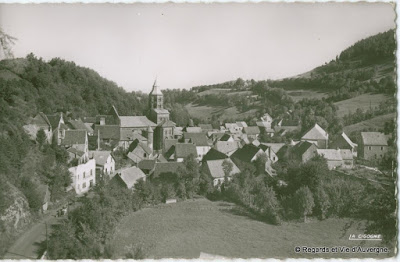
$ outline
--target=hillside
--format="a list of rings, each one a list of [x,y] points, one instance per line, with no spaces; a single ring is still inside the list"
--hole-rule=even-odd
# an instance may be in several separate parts
[[[126,92],[114,83],[103,78],[94,71],[57,58],[47,62],[31,54],[24,58],[13,59],[0,61],[0,185],[0,236],[0,257],[17,232],[26,226],[37,217],[44,196],[46,185],[48,185],[53,201],[61,199],[64,194],[64,185],[69,184],[69,175],[67,171],[66,151],[52,146],[40,146],[33,141],[29,140],[22,127],[26,124],[29,118],[40,112],[51,114],[58,112],[62,112],[67,116],[75,118],[90,115],[106,113],[112,105],[116,106],[121,114],[142,114],[147,104],[147,96],[140,94]]]

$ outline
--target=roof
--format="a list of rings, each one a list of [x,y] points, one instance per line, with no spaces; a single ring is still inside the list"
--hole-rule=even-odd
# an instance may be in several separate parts
[[[118,132],[120,132],[120,136],[119,140],[122,141],[132,141],[137,139],[140,141],[147,141],[148,139],[136,131],[135,133],[134,131],[127,129],[122,129]]]
[[[147,146],[148,145],[142,142],[137,139],[135,139],[130,145],[128,149],[128,152],[132,152],[133,151],[137,148],[140,147],[148,154],[149,154],[149,155],[153,153],[152,149],[151,149]]]
[[[228,129],[234,129],[240,127],[235,123],[225,123],[225,127]]]
[[[223,153],[228,154],[238,149],[239,147],[238,142],[236,141],[230,141],[232,142],[224,141],[217,141],[214,148]]]
[[[357,144],[353,143],[349,137],[343,132],[341,135],[344,140],[353,148],[357,146]]]
[[[90,124],[96,123],[96,117],[83,117],[82,121],[85,123],[92,123]]]
[[[323,156],[325,159],[333,161],[341,161],[343,160],[341,155],[340,150],[334,149],[317,149],[317,151],[318,155]]]
[[[118,170],[116,172],[129,189],[131,189],[136,182],[138,180],[146,177],[146,176],[142,170],[137,167],[129,167],[124,169]]]
[[[225,173],[223,169],[223,165],[224,161],[227,161],[231,163],[232,165],[232,169],[230,173],[228,174],[231,176],[240,172],[239,168],[235,165],[231,159],[227,158],[228,159],[214,160],[210,160],[206,162],[211,175],[214,178],[220,178],[225,176]]]
[[[286,144],[284,143],[261,143],[261,144],[271,147],[272,150],[276,153]]]
[[[138,163],[138,167],[142,170],[151,170],[155,168],[156,160],[152,159],[154,160],[143,159],[145,160],[143,160]]]
[[[90,133],[93,132],[93,129],[87,126],[82,120],[78,119],[79,120],[70,120],[66,123],[73,129],[78,130],[85,130]]]
[[[232,136],[229,134],[224,134],[220,137],[219,141],[228,141]]]
[[[244,127],[243,130],[244,128],[244,133],[246,133],[248,135],[255,135],[260,134],[260,130],[258,126],[250,126],[248,127]]]
[[[240,121],[236,122],[237,126],[240,127],[247,127],[248,126],[246,122],[242,121]]]
[[[93,133],[97,136],[100,132],[100,138],[103,139],[107,139],[120,140],[120,129],[118,125],[95,125],[95,128]]]
[[[184,163],[180,162],[157,162],[155,165],[155,169],[153,173],[153,176],[156,177],[163,173],[176,173],[180,167],[182,168],[184,167]]]
[[[272,117],[267,113],[266,113],[260,118],[264,120],[268,119],[272,119]]]
[[[186,133],[188,132],[184,133],[184,138],[187,139],[191,139],[189,140],[197,146],[209,146],[206,134],[204,133]]]
[[[181,136],[183,133],[183,128],[181,127],[175,127],[173,131],[174,132],[174,136]]]
[[[256,124],[258,127],[265,128],[270,128],[271,126],[271,125],[264,121],[257,121]]]
[[[297,155],[297,156],[302,157],[305,152],[310,148],[314,146],[316,148],[315,144],[311,143],[307,141],[302,141],[294,146],[293,145],[293,150],[292,152]]]
[[[50,126],[51,128],[51,124],[49,120],[45,114],[41,112],[40,112],[31,120],[31,124],[34,124],[38,126]]]
[[[155,127],[156,125],[155,123],[151,121],[145,116],[121,116],[119,117],[120,121],[120,127],[137,127],[135,128],[142,127],[149,127],[147,126]]]
[[[84,155],[85,153],[82,151],[75,149],[77,148],[71,147],[66,150],[66,151],[73,154],[78,155],[80,157]]]
[[[164,142],[164,152],[167,152],[170,148],[178,143],[178,139],[165,139]]]
[[[82,144],[86,144],[87,132],[83,130],[66,130],[65,133],[65,138],[61,141],[62,145],[67,145]]]
[[[158,114],[169,114],[169,111],[166,109],[156,108],[151,109]]]
[[[198,127],[199,127],[204,131],[208,131],[213,130],[213,128],[211,124],[199,124]]]
[[[299,124],[299,120],[283,119],[281,123],[281,126],[298,126]]]
[[[59,124],[61,118],[61,114],[56,114],[52,115],[46,115],[48,120],[49,120],[50,123],[53,130],[57,128]]]
[[[206,153],[208,154],[204,155],[202,160],[204,161],[215,160],[225,159],[229,157],[225,154],[215,149],[216,148],[212,148]]]
[[[90,156],[94,158],[96,162],[96,165],[104,166],[107,161],[108,157],[111,155],[111,151],[91,151],[89,152]]]
[[[96,122],[94,123],[99,124],[100,124],[101,121],[99,121],[103,118],[104,118],[105,124],[108,125],[119,125],[118,119],[115,116],[111,115],[96,115]]]
[[[304,135],[303,135],[302,139],[305,140],[309,139],[310,140],[328,140],[329,135],[328,134],[328,133],[317,124],[316,124]]]
[[[241,148],[234,152],[231,157],[234,158],[238,159],[244,162],[251,162],[252,159],[261,151],[262,151],[261,149],[251,144],[246,144]]]
[[[163,95],[157,84],[157,79],[155,79],[152,90],[151,89],[150,95],[161,95],[161,96]]]
[[[212,140],[216,141],[214,140],[218,140],[224,136],[226,134],[223,132],[214,132],[216,133],[212,133],[209,135],[212,139]]]
[[[384,146],[388,145],[387,142],[387,140],[384,134],[379,132],[361,132],[361,138],[362,140],[364,145],[379,145]]]
[[[185,131],[188,133],[200,133],[202,132],[202,128],[200,127],[185,127],[184,130]]]
[[[172,121],[170,120],[163,120],[162,122],[158,124],[158,126],[165,127],[173,127],[177,125]]]
[[[197,156],[196,146],[194,144],[190,143],[177,143],[175,146],[175,154],[176,158],[183,158],[187,157],[192,154],[195,156]]]
[[[351,150],[347,149],[341,149],[339,150],[343,160],[353,160],[353,155]]]

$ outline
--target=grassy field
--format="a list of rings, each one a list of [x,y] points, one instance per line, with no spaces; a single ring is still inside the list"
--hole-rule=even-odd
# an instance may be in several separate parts
[[[219,94],[228,93],[232,90],[227,88],[226,89],[220,88],[216,88],[212,89],[206,90],[197,94],[197,96],[201,96],[213,94]]]
[[[371,130],[378,131],[382,129],[383,129],[385,122],[395,119],[396,115],[395,113],[391,113],[384,115],[375,117],[371,119],[367,120],[351,125],[344,127],[343,129],[346,134],[350,134],[353,132],[359,132],[365,130]]]
[[[198,258],[201,252],[224,257],[249,258],[255,257],[262,258],[272,258],[301,257],[305,258],[322,257],[367,257],[382,258],[394,255],[393,253],[387,254],[314,254],[294,253],[294,246],[324,247],[345,246],[349,247],[358,246],[381,246],[377,241],[348,241],[349,235],[363,233],[363,227],[364,223],[352,221],[347,219],[330,219],[322,221],[313,220],[308,223],[285,223],[280,226],[271,225],[250,218],[244,211],[232,204],[224,202],[213,202],[203,199],[181,202],[149,208],[133,213],[122,220],[116,231],[114,242],[116,249],[116,258],[124,258],[126,253],[138,247],[145,249],[146,258]]]
[[[335,103],[336,106],[338,106],[338,110],[337,113],[339,117],[342,117],[350,112],[354,113],[358,107],[365,111],[371,107],[374,108],[378,106],[382,102],[389,100],[390,98],[389,96],[382,94],[364,94],[353,98],[341,101]]]
[[[191,103],[185,106],[185,107],[188,111],[191,117],[205,120],[210,120],[213,114],[214,115],[219,115],[218,119],[220,120],[231,119],[242,120],[250,116],[254,116],[257,111],[256,109],[253,109],[246,112],[240,113],[238,111],[236,107],[222,107],[200,106],[194,105]]]

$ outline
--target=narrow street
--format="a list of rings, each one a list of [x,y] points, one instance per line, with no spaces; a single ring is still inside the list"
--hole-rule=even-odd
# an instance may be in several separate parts
[[[39,249],[39,245],[41,242],[46,240],[46,223],[48,236],[51,232],[51,227],[59,222],[62,218],[55,218],[56,211],[55,210],[48,213],[42,220],[38,222],[34,225],[27,231],[20,236],[16,241],[8,250],[2,259],[37,259],[41,254],[38,253]]]

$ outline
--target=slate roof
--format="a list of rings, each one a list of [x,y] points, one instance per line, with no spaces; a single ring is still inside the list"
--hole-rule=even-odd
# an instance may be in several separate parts
[[[276,153],[286,144],[284,143],[261,143],[261,144],[271,147],[272,150]]]
[[[328,134],[328,133],[317,124],[316,124],[304,135],[303,135],[302,139],[305,140],[328,140],[329,135]]]
[[[199,124],[198,127],[200,127],[202,131],[208,131],[213,130],[213,128],[211,124]]]
[[[70,153],[74,154],[80,157],[82,157],[85,153],[82,151],[75,149],[77,148],[71,147],[66,150],[66,151]]]
[[[90,124],[96,123],[96,117],[83,117],[82,121],[85,123],[92,123]]]
[[[147,146],[148,145],[142,142],[137,139],[135,139],[130,145],[128,149],[128,152],[131,152],[135,150],[136,148],[141,147],[148,155],[152,154],[153,151]]]
[[[236,122],[237,126],[240,127],[247,127],[248,126],[246,122],[242,121],[240,121]]]
[[[210,160],[206,162],[207,165],[211,175],[214,178],[221,178],[225,176],[225,174],[223,168],[223,162],[226,161],[230,162],[232,165],[232,169],[229,175],[231,176],[240,172],[239,168],[234,164],[232,160],[228,158],[229,159],[219,160]]]
[[[260,130],[258,126],[250,126],[248,127],[244,127],[243,129],[245,134],[246,133],[248,135],[256,135],[260,134]]]
[[[225,159],[229,157],[225,154],[213,148],[212,148],[206,153],[208,154],[204,155],[202,161],[216,160]]]
[[[220,140],[225,134],[226,133],[217,132],[215,133],[210,134],[210,138],[211,137],[213,141]]]
[[[44,113],[40,112],[32,119],[30,123],[39,126],[44,126],[51,127],[51,124],[48,118],[47,117]]]
[[[158,162],[155,164],[155,168],[153,174],[154,177],[158,177],[160,174],[165,173],[176,173],[180,167],[182,168],[184,167],[184,163],[180,162]]]
[[[155,128],[156,124],[148,119],[146,116],[121,116],[119,117],[120,121],[120,127],[130,127],[135,128],[146,127],[150,126]]]
[[[131,189],[133,187],[137,180],[145,178],[146,176],[142,170],[137,167],[127,167],[129,168],[121,169],[116,171],[117,174],[122,180],[126,185],[128,189]]]
[[[155,168],[156,160],[152,159],[154,160],[143,159],[145,160],[143,160],[138,163],[138,167],[142,170],[151,170]]]
[[[301,158],[306,151],[311,147],[314,146],[316,147],[315,144],[311,143],[307,141],[301,141],[301,142],[297,144],[293,147],[292,152],[296,155]]]
[[[234,158],[238,159],[244,162],[251,162],[251,160],[259,151],[263,151],[261,149],[251,144],[246,144],[248,145],[244,145],[243,148],[241,148],[234,152],[231,157]]]
[[[340,150],[332,149],[317,149],[317,151],[318,155],[323,156],[325,159],[333,161],[343,161],[342,156],[340,152]]]
[[[87,135],[87,132],[83,130],[66,130],[65,133],[65,138],[61,141],[62,145],[68,145],[81,144],[85,144]]]
[[[79,120],[69,120],[67,123],[67,124],[71,129],[78,130],[85,130],[90,133],[94,132],[93,131],[93,129],[87,126],[82,120],[78,119]]]
[[[238,149],[239,147],[238,142],[236,141],[229,142],[227,141],[217,141],[215,145],[215,148],[219,151],[223,153],[228,154]]]
[[[111,115],[96,115],[96,119],[95,123],[97,124],[101,124],[100,123],[101,118],[104,118],[106,126],[107,125],[117,125],[119,124],[115,116]]]
[[[120,129],[118,125],[95,125],[95,128],[93,133],[96,137],[99,133],[100,130],[100,139],[107,139],[120,140]]]
[[[387,140],[384,134],[379,132],[361,132],[361,138],[363,142],[364,145],[375,146],[387,146]]]
[[[111,155],[111,151],[90,151],[89,154],[91,157],[95,159],[96,163],[96,165],[104,166],[107,161],[107,158]]]
[[[341,135],[346,142],[353,148],[357,146],[357,144],[355,144],[355,143],[351,141],[351,139],[343,132]]]
[[[158,124],[158,126],[165,127],[173,127],[177,125],[173,122],[174,121],[169,120],[164,120]]]
[[[164,152],[167,152],[170,148],[178,143],[178,139],[165,139],[164,142]]]
[[[163,95],[157,84],[157,79],[155,79],[152,90],[151,89],[150,96],[153,95],[157,95],[161,96]]]
[[[132,141],[137,139],[140,141],[147,141],[147,138],[140,134],[136,131],[134,131],[127,129],[121,129],[119,130],[120,136],[119,140],[122,141]]]
[[[187,157],[192,154],[196,157],[197,157],[197,154],[196,147],[194,144],[190,143],[177,143],[175,146],[175,154],[176,158],[183,158]]]
[[[270,128],[271,126],[271,125],[264,121],[257,121],[256,124],[258,127],[265,128]]]
[[[49,120],[50,123],[53,130],[57,128],[61,118],[61,115],[59,114],[56,114],[52,115],[46,115],[48,120]]]
[[[209,146],[207,138],[205,134],[203,133],[186,133],[188,132],[184,133],[184,138],[187,139],[188,139],[197,146]]]

